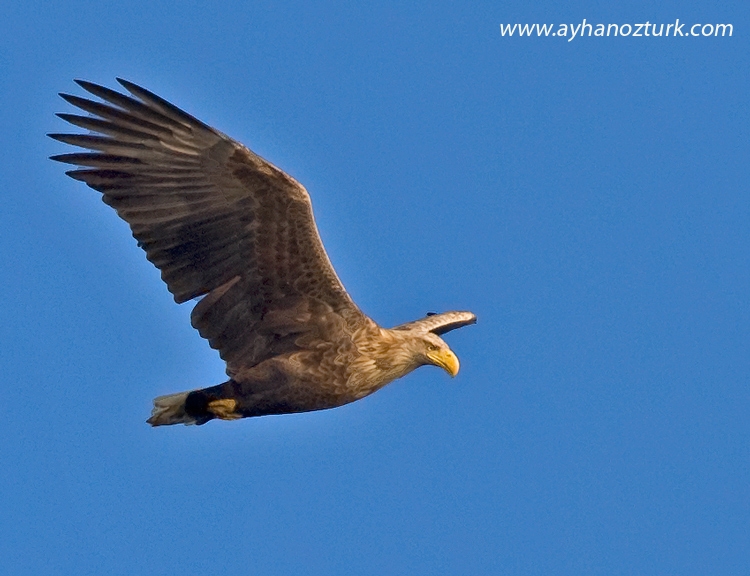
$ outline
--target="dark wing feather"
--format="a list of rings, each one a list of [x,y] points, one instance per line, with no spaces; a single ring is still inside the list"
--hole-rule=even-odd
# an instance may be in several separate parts
[[[431,332],[437,335],[441,335],[452,330],[476,323],[477,319],[473,313],[466,311],[452,311],[438,314],[430,313],[424,318],[395,327],[394,330],[411,330],[423,333]]]
[[[178,304],[204,295],[192,313],[193,324],[228,363],[249,367],[280,352],[293,350],[299,334],[312,333],[323,339],[334,337],[325,333],[326,315],[337,314],[352,330],[366,321],[340,282],[324,250],[315,225],[309,195],[298,182],[245,147],[146,90],[124,80],[117,79],[133,96],[128,96],[89,82],[76,81],[81,87],[102,99],[103,103],[69,95],[60,95],[67,101],[94,116],[58,115],[75,126],[90,130],[93,134],[49,134],[56,140],[93,151],[58,155],[52,159],[82,167],[66,173],[103,193],[103,198],[128,224],[148,259],[161,270],[162,277]]]

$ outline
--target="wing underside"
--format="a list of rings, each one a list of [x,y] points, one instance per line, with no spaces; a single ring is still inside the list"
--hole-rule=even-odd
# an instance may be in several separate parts
[[[130,96],[87,82],[76,82],[103,102],[62,94],[63,98],[89,115],[59,114],[65,121],[90,132],[86,134],[49,134],[52,138],[88,151],[52,156],[55,160],[79,166],[67,174],[104,194],[103,199],[130,225],[133,235],[157,269],[178,303],[205,296],[193,312],[193,324],[225,360],[253,365],[279,348],[289,347],[289,335],[321,320],[325,314],[340,314],[356,324],[363,317],[338,279],[319,238],[307,192],[298,182],[242,145],[139,86],[120,79]],[[284,317],[283,326],[265,319]]]

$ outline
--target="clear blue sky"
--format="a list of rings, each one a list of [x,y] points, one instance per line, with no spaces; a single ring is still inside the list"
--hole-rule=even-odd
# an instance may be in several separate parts
[[[298,2],[71,2],[4,2],[0,7],[0,124],[4,142],[0,165],[0,352],[4,409],[0,433],[0,570],[13,575],[254,574],[435,575],[750,574],[750,5],[746,2],[473,2]],[[56,92],[80,93],[73,77],[113,86],[117,75],[141,84],[239,140],[301,181],[311,194],[322,238],[345,285],[366,313],[387,326],[446,309],[473,309],[480,323],[447,335],[463,366],[455,381],[436,367],[424,368],[359,403],[319,413],[156,429],[145,424],[153,396],[222,382],[223,363],[189,325],[190,305],[177,306],[116,214],[48,157],[66,149],[43,135],[66,129],[53,113],[73,111]],[[500,23],[581,23],[732,23],[733,37],[502,38]]]

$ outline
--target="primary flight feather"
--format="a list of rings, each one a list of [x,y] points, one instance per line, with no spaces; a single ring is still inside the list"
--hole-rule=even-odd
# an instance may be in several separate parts
[[[471,312],[438,313],[391,329],[383,329],[359,310],[340,282],[326,254],[316,228],[309,195],[301,184],[239,143],[130,81],[117,79],[130,96],[89,82],[75,81],[102,102],[65,94],[60,96],[89,115],[57,114],[90,134],[49,134],[55,139],[90,151],[52,156],[55,160],[80,167],[66,173],[103,194],[103,200],[124,219],[178,303],[201,297],[191,315],[192,324],[226,362],[229,381],[215,386],[156,398],[149,422],[154,426],[170,424],[202,424],[214,418],[229,420],[253,416],[311,411],[335,407],[361,398],[424,364],[438,365],[455,377],[459,368],[458,359],[439,335],[477,321]]]

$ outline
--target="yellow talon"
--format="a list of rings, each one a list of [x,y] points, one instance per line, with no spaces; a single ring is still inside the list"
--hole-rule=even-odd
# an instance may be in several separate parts
[[[233,420],[241,418],[240,414],[235,412],[237,404],[236,400],[232,399],[222,399],[209,402],[207,407],[210,412],[220,419],[229,420]]]

